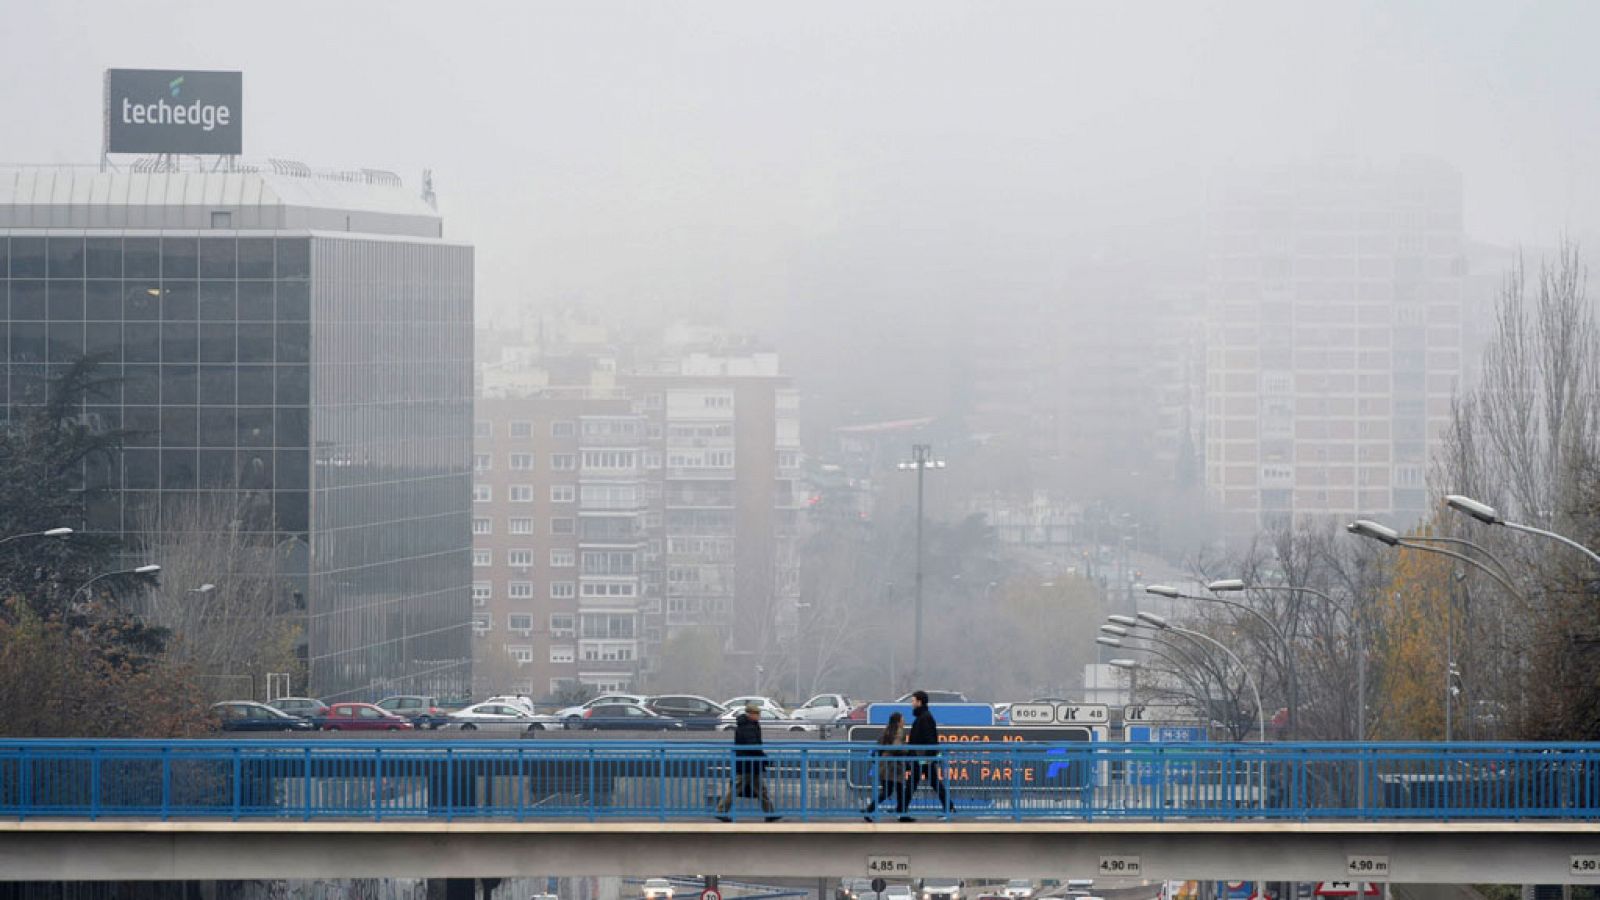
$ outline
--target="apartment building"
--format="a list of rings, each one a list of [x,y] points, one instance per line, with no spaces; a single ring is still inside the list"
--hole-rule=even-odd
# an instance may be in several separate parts
[[[675,356],[616,378],[613,358],[599,354],[504,367],[482,383],[475,424],[473,585],[476,691],[482,693],[514,690],[542,696],[575,684],[599,691],[641,687],[657,670],[663,646],[678,630],[696,626],[715,628],[725,639],[733,672],[751,672],[793,625],[799,589],[798,536],[800,456],[797,395],[778,373],[776,357]]]
[[[1219,180],[1213,193],[1209,228],[1205,480],[1230,539],[1244,540],[1264,526],[1309,515],[1370,516],[1407,523],[1424,513],[1426,464],[1447,422],[1461,372],[1463,256],[1462,189],[1459,174],[1439,162],[1417,161],[1383,167],[1348,162],[1231,174]]]

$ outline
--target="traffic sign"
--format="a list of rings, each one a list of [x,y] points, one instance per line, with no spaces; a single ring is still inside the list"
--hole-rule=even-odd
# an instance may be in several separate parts
[[[720,892],[715,889],[707,888],[700,895],[701,900],[722,900]]]
[[[1103,725],[1109,721],[1109,707],[1104,704],[1056,704],[1057,723],[1065,724]]]
[[[1389,859],[1388,855],[1371,854],[1347,855],[1347,874],[1365,876],[1386,877],[1389,873]]]
[[[930,703],[928,708],[941,727],[949,725],[976,726],[994,726],[994,708],[988,703]],[[868,706],[867,723],[875,725],[885,725],[893,712],[901,712],[907,727],[912,723],[913,715],[911,703],[873,703]]]
[[[876,875],[888,874],[893,875],[904,875],[910,872],[909,856],[867,856],[866,861],[867,872]]]
[[[1575,854],[1570,856],[1569,874],[1575,876],[1591,877],[1600,876],[1600,854]]]
[[[1007,727],[941,726],[939,732],[945,781],[951,789],[1011,791],[1014,779],[1022,790],[1070,790],[1083,788],[1090,773],[1085,755],[1070,755],[1065,748],[1034,749],[1026,746],[1032,742],[1083,743],[1104,739],[1103,727],[1075,726],[1029,726]],[[847,783],[854,788],[865,788],[874,785],[873,764],[864,755],[847,766]],[[962,745],[979,745],[992,749],[1009,744],[1016,744],[1033,751],[1020,758],[1014,772],[1007,753],[961,753]],[[884,728],[877,725],[856,725],[849,728],[848,739],[853,742],[876,742]],[[903,763],[915,763],[919,757],[913,756],[891,758]],[[919,748],[906,746],[907,753],[915,754]]]
[[[1199,722],[1203,721],[1203,717],[1183,707],[1167,705],[1160,706],[1139,704],[1125,706],[1123,710],[1123,720],[1125,724],[1177,723]]]
[[[1051,725],[1057,722],[1055,705],[1048,703],[1018,703],[1012,705],[1010,709],[1010,720],[1013,725]]]
[[[1109,876],[1138,877],[1142,876],[1142,864],[1141,857],[1137,855],[1124,855],[1106,856],[1099,856],[1098,874]]]

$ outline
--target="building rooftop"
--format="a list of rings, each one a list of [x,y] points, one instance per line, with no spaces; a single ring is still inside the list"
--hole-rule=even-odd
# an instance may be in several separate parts
[[[396,174],[376,170],[320,171],[295,163],[274,160],[265,165],[237,164],[222,170],[153,168],[153,162],[119,170],[92,166],[42,166],[0,167],[0,228],[18,229],[243,230],[344,231],[435,238],[442,236],[442,219],[432,204],[426,180],[422,190],[408,190]]]

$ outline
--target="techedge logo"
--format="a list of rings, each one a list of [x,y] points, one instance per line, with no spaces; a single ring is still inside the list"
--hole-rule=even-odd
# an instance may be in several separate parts
[[[232,110],[226,104],[207,104],[198,99],[188,104],[167,102],[166,98],[161,98],[152,103],[138,103],[127,97],[122,97],[121,120],[124,125],[198,125],[202,131],[210,132],[219,127],[227,127],[232,119]],[[172,99],[178,99],[185,79],[180,75],[168,82],[168,90]]]

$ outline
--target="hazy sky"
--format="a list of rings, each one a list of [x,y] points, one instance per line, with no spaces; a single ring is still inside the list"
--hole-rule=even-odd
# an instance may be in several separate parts
[[[392,168],[410,180],[432,166],[451,236],[477,243],[482,308],[563,298],[726,310],[804,304],[836,254],[842,274],[876,267],[959,270],[965,241],[1008,247],[1079,249],[1181,210],[1217,163],[1287,161],[1333,153],[1385,160],[1408,153],[1441,156],[1464,172],[1469,234],[1488,241],[1546,243],[1558,229],[1600,235],[1600,70],[1592,63],[1600,9],[1594,2],[1135,2],[685,2],[451,3],[371,2],[0,2],[6,40],[0,58],[0,161],[92,162],[98,153],[101,70],[108,66],[244,70],[246,152],[322,165]]]

